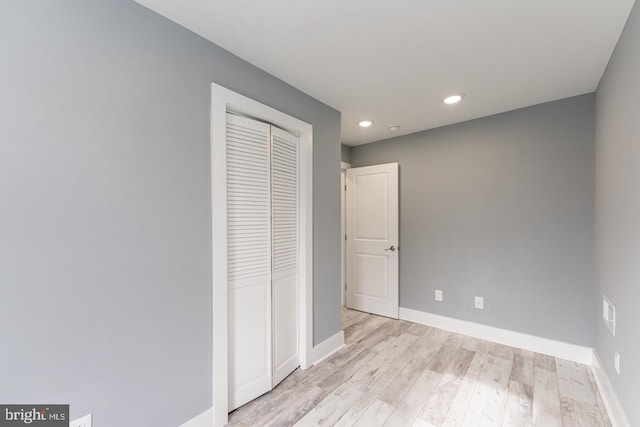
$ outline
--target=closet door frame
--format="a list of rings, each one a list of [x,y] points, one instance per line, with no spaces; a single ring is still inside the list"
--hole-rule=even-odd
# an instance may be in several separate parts
[[[312,365],[313,332],[313,268],[312,249],[313,245],[312,192],[312,179],[313,127],[307,123],[216,84],[212,84],[211,111],[211,187],[212,231],[212,277],[213,339],[213,405],[214,425],[219,426],[225,425],[228,420],[228,297],[227,274],[227,207],[226,190],[227,186],[226,161],[226,116],[229,111],[267,122],[299,136],[300,147],[299,162],[299,244],[299,329],[300,365],[303,370]]]

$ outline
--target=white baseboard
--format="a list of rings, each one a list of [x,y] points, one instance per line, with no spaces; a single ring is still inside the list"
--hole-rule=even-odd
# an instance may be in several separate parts
[[[344,333],[345,332],[341,331],[317,345],[313,347],[312,356],[313,364],[317,364],[345,346],[344,339]]]
[[[214,422],[214,408],[212,407],[201,414],[181,425],[180,427],[214,427],[215,423]]]
[[[593,361],[591,368],[606,409],[613,427],[630,427],[630,424],[619,401],[611,383],[604,369],[601,360],[594,349],[593,356]]]
[[[508,330],[462,320],[447,317],[421,311],[400,307],[399,312],[400,319],[438,328],[506,345],[540,353],[588,365],[592,365],[593,355],[593,348],[581,346]]]

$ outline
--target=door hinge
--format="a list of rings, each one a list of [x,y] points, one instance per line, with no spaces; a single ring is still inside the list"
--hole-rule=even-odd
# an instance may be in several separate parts
[[[345,233],[344,240],[347,241],[347,236]]]

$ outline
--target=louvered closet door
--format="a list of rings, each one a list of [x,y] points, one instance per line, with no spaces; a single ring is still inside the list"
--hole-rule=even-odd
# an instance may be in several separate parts
[[[229,314],[229,411],[234,409],[272,389],[271,294],[270,156],[270,125],[229,114],[227,118],[227,207]]]
[[[272,127],[272,231],[273,265],[272,287],[273,297],[273,321],[274,333],[273,337],[274,355],[274,387],[299,366],[298,323],[298,241],[298,138],[282,130]]]

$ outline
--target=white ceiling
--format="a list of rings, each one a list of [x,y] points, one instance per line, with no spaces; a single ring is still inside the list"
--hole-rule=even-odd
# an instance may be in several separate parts
[[[251,63],[342,112],[342,142],[348,145],[356,145],[594,91],[622,30],[634,0],[253,0],[136,0],[141,4],[186,27]],[[467,94],[462,102],[453,106],[442,104],[442,97],[455,92]],[[357,126],[357,121],[371,119],[375,124],[366,130]],[[399,132],[388,131],[390,125],[401,125]]]

